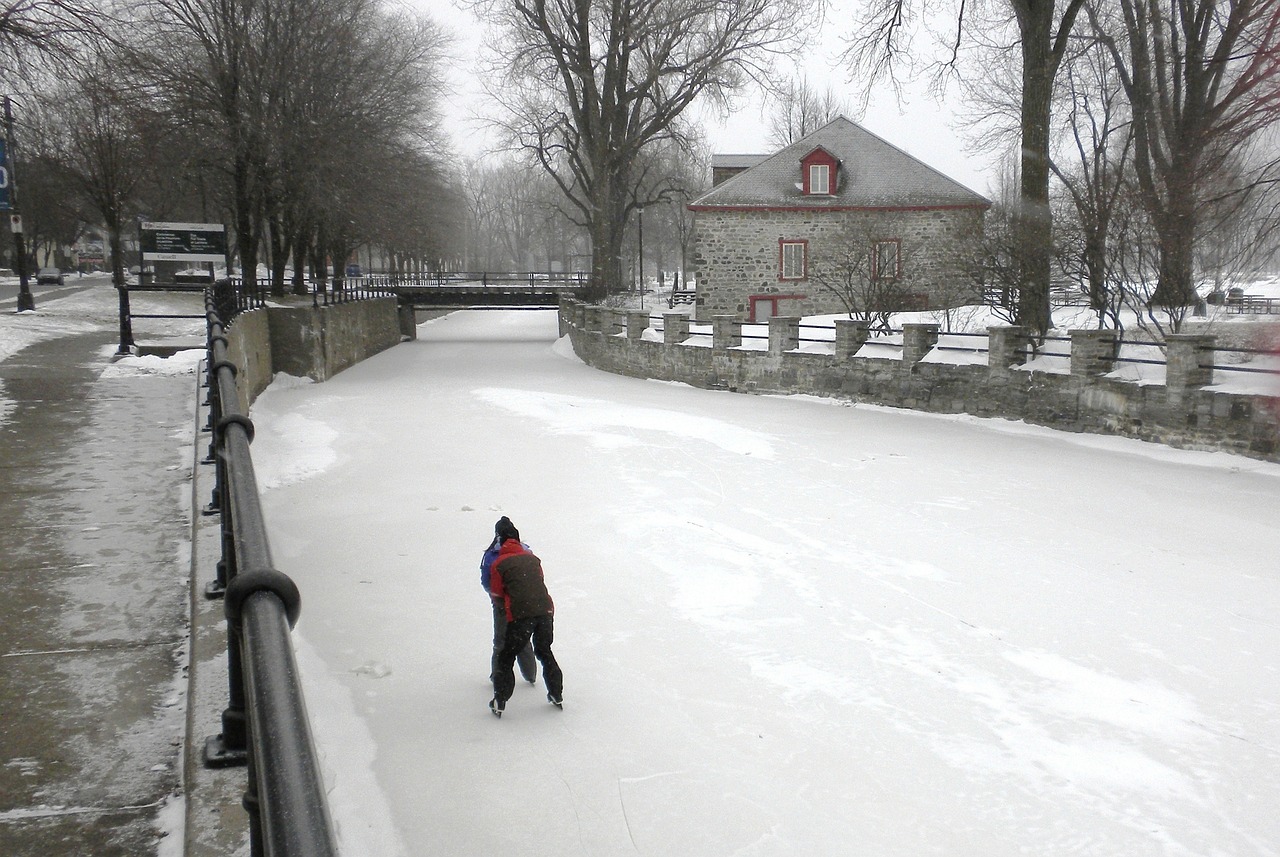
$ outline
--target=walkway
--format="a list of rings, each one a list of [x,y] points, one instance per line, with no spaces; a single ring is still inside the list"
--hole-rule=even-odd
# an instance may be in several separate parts
[[[110,369],[115,330],[107,327],[35,343],[0,363],[0,650],[0,853],[10,857],[178,855],[183,832],[203,826],[184,823],[182,764],[194,754],[184,748],[188,715],[188,644],[192,598],[192,504],[207,502],[192,491],[196,402],[195,377],[114,372]],[[226,797],[203,804],[203,811],[222,817],[229,803],[234,811],[232,842],[240,841],[245,821],[237,805],[245,771],[226,773]],[[199,605],[200,627],[217,625],[218,605]],[[218,707],[208,703],[215,726]]]

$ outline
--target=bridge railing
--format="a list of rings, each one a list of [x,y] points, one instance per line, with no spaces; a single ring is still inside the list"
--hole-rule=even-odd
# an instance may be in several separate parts
[[[491,287],[505,288],[522,287],[534,290],[553,288],[581,289],[591,284],[592,276],[590,272],[522,272],[465,271],[461,272],[427,272],[400,274],[370,274],[353,278],[348,278],[348,282],[366,281],[371,284],[389,288],[408,287],[435,287],[466,286],[486,288]]]
[[[204,763],[211,768],[247,764],[248,774],[244,804],[249,816],[252,857],[337,857],[337,848],[290,635],[300,611],[300,594],[290,578],[273,567],[250,449],[254,425],[239,409],[236,381],[237,368],[228,358],[226,326],[219,304],[238,303],[237,291],[226,281],[206,293],[210,424],[214,436],[209,455],[217,469],[211,513],[220,515],[222,555],[215,580],[205,593],[223,596],[228,625],[229,702],[222,714],[222,733],[205,741]]]

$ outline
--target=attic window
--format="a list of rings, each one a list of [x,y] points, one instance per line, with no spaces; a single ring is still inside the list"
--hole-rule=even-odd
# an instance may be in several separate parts
[[[800,191],[807,196],[834,196],[840,184],[839,175],[840,163],[839,159],[822,147],[817,147],[801,160]]]
[[[827,164],[811,164],[809,167],[809,194],[814,195],[830,195],[830,166]]]

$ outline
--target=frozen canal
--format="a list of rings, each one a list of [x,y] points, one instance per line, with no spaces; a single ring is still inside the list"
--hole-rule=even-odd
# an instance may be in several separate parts
[[[1280,853],[1280,569],[1276,566],[1280,468],[1230,456],[1183,452],[1131,441],[1062,434],[1010,422],[932,416],[799,398],[753,397],[613,376],[581,365],[557,338],[554,312],[470,312],[420,325],[419,336],[318,386],[281,379],[256,403],[254,451],[277,566],[295,578],[304,594],[298,653],[340,837],[348,855],[680,855],[867,855],[871,857],[1046,855],[1272,855]],[[542,560],[556,606],[556,651],[565,674],[565,711],[547,705],[543,689],[520,685],[500,722],[487,712],[490,610],[478,581],[477,563],[500,514],[509,515]]]

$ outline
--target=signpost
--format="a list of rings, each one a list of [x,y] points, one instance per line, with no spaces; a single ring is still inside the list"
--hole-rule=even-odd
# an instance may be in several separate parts
[[[213,264],[227,260],[226,230],[224,224],[140,221],[139,226],[139,238],[141,254],[140,279],[149,262],[184,262],[197,264],[208,263],[212,281]],[[133,343],[127,287],[122,284],[120,288],[120,354],[130,353]]]
[[[14,168],[15,160],[13,149],[13,119],[11,99],[7,96],[3,97],[4,136],[0,143],[0,210],[11,211],[11,231],[13,235],[15,251],[15,265],[19,278],[19,291],[16,311],[34,311],[35,307],[33,296],[30,290],[26,262],[26,250],[21,218],[17,211],[17,188]]]
[[[11,182],[7,151],[8,150],[7,139],[0,138],[0,211],[7,211],[11,209],[10,194],[10,186]]]

